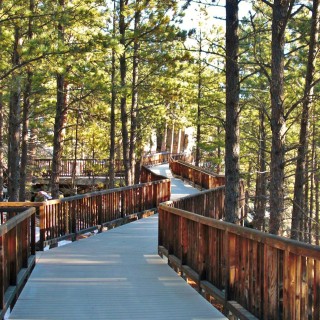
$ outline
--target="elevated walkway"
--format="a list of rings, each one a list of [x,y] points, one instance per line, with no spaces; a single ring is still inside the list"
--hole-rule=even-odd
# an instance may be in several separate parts
[[[162,165],[156,166],[149,168],[155,173],[164,176],[171,179],[171,200],[173,200],[190,195],[195,194],[200,192],[199,190],[193,187],[189,184],[185,182],[180,179],[174,177],[171,172],[168,164],[164,164]]]
[[[175,273],[157,253],[158,233],[158,217],[155,215],[68,245],[40,253],[37,258],[37,264],[14,308],[9,319],[112,319],[121,319],[125,320],[134,319],[176,319],[191,320],[224,319],[226,318]],[[176,179],[172,179],[172,199],[188,195],[199,191]],[[153,167],[154,171],[170,177],[168,165]]]

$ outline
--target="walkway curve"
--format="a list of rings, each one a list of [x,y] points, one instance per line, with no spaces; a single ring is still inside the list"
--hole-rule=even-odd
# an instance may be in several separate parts
[[[158,229],[158,217],[155,215],[76,242],[40,253],[37,257],[37,264],[14,308],[9,319],[43,319],[50,320],[73,319],[150,320],[165,320],[169,319],[194,320],[227,319],[175,273],[157,253]],[[173,180],[172,189],[173,197],[190,194],[198,191],[186,185],[184,190],[180,181]],[[162,173],[169,168],[165,165],[152,168]]]
[[[177,199],[186,196],[193,194],[199,193],[200,191],[189,184],[177,178],[174,178],[169,168],[169,164],[164,164],[162,165],[156,166],[149,168],[155,173],[164,176],[171,179],[171,200]]]

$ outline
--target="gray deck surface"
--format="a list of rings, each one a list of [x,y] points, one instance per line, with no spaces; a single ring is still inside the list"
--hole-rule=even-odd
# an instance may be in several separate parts
[[[152,320],[163,319],[167,320],[174,319],[189,320],[224,319],[226,318],[213,307],[170,268],[167,263],[157,255],[158,217],[155,215],[76,242],[40,253],[37,260],[37,264],[32,274],[18,300],[11,314],[10,319],[122,319],[148,319]],[[178,186],[178,194],[188,194]]]
[[[165,164],[163,165],[155,166],[150,168],[152,171],[163,176],[167,177],[171,179],[171,200],[177,199],[183,197],[201,192],[198,189],[194,188],[190,185],[188,183],[176,178],[174,178],[169,168],[169,164]]]

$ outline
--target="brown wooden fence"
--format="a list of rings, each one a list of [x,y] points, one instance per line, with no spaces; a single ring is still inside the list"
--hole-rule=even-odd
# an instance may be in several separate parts
[[[38,217],[40,226],[40,240],[38,244],[38,249],[42,249],[46,246],[67,238],[75,240],[77,235],[92,230],[121,224],[140,217],[149,215],[154,212],[159,204],[170,199],[170,180],[153,173],[148,169],[143,167],[142,181],[151,181],[128,187],[97,192],[44,202],[0,202],[1,223],[0,228],[0,317],[2,319],[9,307],[13,305],[25,282],[35,264],[36,237],[35,233],[36,227],[36,216]]]
[[[320,247],[310,245],[217,220],[168,206],[160,203],[159,210],[159,252],[167,256],[171,265],[196,282],[199,288],[223,304],[225,312],[230,312],[241,319],[304,319],[320,319]]]
[[[26,280],[31,272],[35,264],[35,228],[36,212],[35,208],[23,209],[20,208],[10,212],[12,218],[0,226],[0,318],[3,319],[6,312],[10,306],[14,304],[18,295],[22,289]]]
[[[76,177],[98,176],[107,176],[109,169],[109,159],[77,159],[76,161],[73,159],[62,159],[61,162],[60,172],[60,176],[65,177],[71,177],[74,173]],[[186,156],[183,154],[157,153],[153,154],[147,155],[142,158],[142,165],[147,166],[155,165],[169,162],[169,158],[180,160],[187,160]],[[49,177],[50,175],[52,163],[52,159],[35,159],[33,162],[33,166],[35,174],[39,176],[40,175],[44,177]],[[122,160],[116,160],[114,169],[117,174],[124,174],[124,166]]]
[[[69,177],[74,174],[78,177],[90,177],[94,175],[97,176],[105,176],[109,169],[109,161],[104,159],[77,159],[76,161],[72,159],[62,159],[59,174],[63,177]],[[50,177],[52,164],[52,159],[35,159],[33,162],[33,167],[36,175],[40,175],[44,177]],[[123,162],[118,159],[115,163],[115,172],[118,174],[122,174],[124,171]]]
[[[142,181],[151,181],[137,185],[95,192],[43,202],[6,202],[0,203],[0,211],[2,212],[14,207],[26,207],[33,206],[37,208],[39,219],[40,234],[39,249],[41,250],[47,245],[52,245],[63,239],[70,239],[75,240],[79,234],[95,230],[101,230],[109,225],[125,222],[138,217],[147,215],[155,211],[159,203],[170,200],[170,180],[155,174],[146,168],[143,168],[143,172]]]
[[[220,186],[225,185],[225,175],[217,175],[207,171],[205,169],[197,167],[183,161],[179,160],[172,160],[168,163],[173,174],[180,176],[182,179],[186,179],[196,185],[204,189],[211,189]]]

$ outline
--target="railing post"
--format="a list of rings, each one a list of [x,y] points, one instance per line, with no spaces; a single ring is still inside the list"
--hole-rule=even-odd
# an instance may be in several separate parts
[[[37,207],[31,217],[31,232],[30,237],[31,237],[30,241],[31,251],[31,255],[35,255],[36,253],[36,213],[39,208],[40,207]]]
[[[225,267],[225,294],[224,309],[226,312],[227,308],[227,304],[228,300],[232,300],[234,288],[235,278],[235,257],[236,247],[235,236],[230,234],[228,231],[225,231],[224,238],[224,250],[223,255],[224,253]]]
[[[9,260],[9,284],[13,286],[17,286],[17,251],[17,227],[15,227],[7,234],[9,235],[8,240]]]
[[[205,280],[206,276],[206,271],[207,261],[206,261],[208,254],[207,255],[208,249],[207,251],[208,241],[208,230],[206,226],[200,223],[198,225],[198,231],[199,237],[198,242],[199,240],[198,249],[199,250],[198,257],[198,269],[197,271],[199,275],[199,292],[201,292],[201,288],[200,283],[201,280]]]
[[[45,214],[45,209],[43,204],[38,207],[39,216],[40,232],[39,246],[39,250],[42,251],[44,250],[44,241],[46,240],[45,237],[46,232],[45,227],[45,223],[46,219]]]
[[[103,218],[102,219],[103,214],[102,209],[102,200],[103,196],[102,195],[98,195],[100,196],[97,196],[97,208],[98,220],[97,222],[99,226],[99,232],[103,231],[102,230]]]
[[[7,235],[1,235],[0,238],[0,307],[2,311],[4,308],[5,289],[4,291],[5,284],[5,268],[6,264],[4,250],[5,252],[5,244],[4,237]]]

